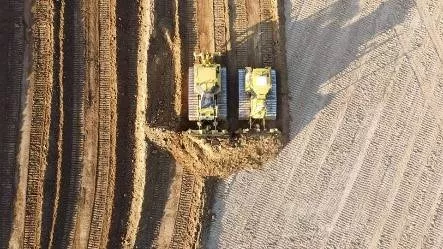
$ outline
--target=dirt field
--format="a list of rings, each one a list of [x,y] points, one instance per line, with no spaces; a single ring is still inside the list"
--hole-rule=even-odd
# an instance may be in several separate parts
[[[236,174],[219,185],[213,210],[215,218],[211,225],[211,231],[206,243],[207,248],[441,248],[443,244],[442,202],[443,178],[442,124],[443,30],[443,3],[435,0],[401,1],[394,0],[382,1],[294,1],[285,1],[286,35],[290,116],[290,141],[276,159],[266,164],[265,169],[257,172]]]
[[[15,1],[4,2],[0,22],[0,43],[6,48],[0,53],[3,69],[0,74],[0,112],[7,114],[0,117],[0,127],[5,131],[0,137],[1,175],[0,202],[0,248],[199,248],[207,236],[214,187],[218,180],[242,169],[255,169],[278,154],[288,133],[286,72],[283,42],[278,5],[272,1],[236,1],[232,0],[194,1],[173,1],[145,0],[134,2],[119,0],[71,1],[56,0],[27,2]],[[229,94],[232,100],[229,106],[230,121],[221,125],[234,131],[244,124],[236,122],[237,104],[236,67],[272,65],[277,70],[280,84],[279,92],[280,118],[269,125],[281,129],[281,134],[252,137],[238,135],[222,138],[202,139],[189,135],[185,131],[196,126],[187,120],[187,90],[188,68],[193,65],[193,52],[222,52],[220,62],[227,67],[229,74]]]
[[[0,171],[0,248],[342,248],[442,248],[443,239],[443,2],[436,0],[339,0],[335,1],[269,0],[199,0],[81,1],[52,0],[48,1],[4,1],[0,14],[0,45],[5,48],[0,53],[0,114]],[[194,64],[193,52],[222,52],[219,62],[228,70],[228,121],[220,125],[233,131],[248,125],[237,120],[238,101],[237,68],[271,66],[276,69],[278,80],[278,119],[267,124],[280,129],[281,134],[251,137],[232,133],[229,137],[204,139],[187,134],[186,130],[197,126],[187,120],[188,68]]]

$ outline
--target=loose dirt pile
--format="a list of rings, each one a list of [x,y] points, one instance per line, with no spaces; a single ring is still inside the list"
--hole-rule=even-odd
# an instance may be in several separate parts
[[[184,133],[179,133],[153,128],[147,128],[146,138],[170,152],[178,163],[190,172],[198,176],[204,177],[209,176],[215,176],[223,178],[228,176],[243,169],[258,169],[262,167],[264,163],[274,158],[282,148],[282,135],[279,133],[274,134],[252,135],[239,135],[230,139],[226,138],[201,138],[192,134]]]

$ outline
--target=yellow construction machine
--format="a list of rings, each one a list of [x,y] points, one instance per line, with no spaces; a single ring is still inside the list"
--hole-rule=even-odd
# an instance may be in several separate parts
[[[188,91],[188,119],[191,121],[196,121],[199,130],[189,130],[193,133],[204,135],[220,135],[220,133],[226,133],[226,130],[219,131],[218,129],[219,121],[223,121],[227,120],[227,81],[226,68],[215,62],[214,56],[220,56],[220,53],[211,53],[206,52],[202,53],[194,53],[194,58],[195,62],[194,66],[189,68]]]
[[[276,120],[277,114],[277,88],[276,71],[270,67],[260,68],[255,68],[247,67],[244,69],[238,69],[238,76],[239,98],[239,111],[238,109],[239,120],[249,120],[249,131],[254,127],[255,131],[266,131],[266,120]],[[269,129],[270,132],[274,132],[277,129]]]

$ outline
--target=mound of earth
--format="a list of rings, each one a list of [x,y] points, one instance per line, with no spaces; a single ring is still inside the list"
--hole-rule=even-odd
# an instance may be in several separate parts
[[[244,134],[240,134],[234,137],[223,138],[207,137],[200,137],[184,132],[178,133],[163,129],[146,127],[146,138],[160,147],[170,152],[178,163],[191,172],[197,175],[204,176],[211,176],[226,177],[233,173],[243,169],[258,169],[267,161],[275,157],[283,146],[281,133],[256,134],[252,135]]]

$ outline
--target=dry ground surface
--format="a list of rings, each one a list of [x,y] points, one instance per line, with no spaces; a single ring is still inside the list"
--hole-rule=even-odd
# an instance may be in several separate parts
[[[0,200],[0,248],[199,248],[207,236],[214,185],[221,179],[242,169],[256,169],[278,154],[288,133],[286,70],[281,16],[282,6],[278,1],[226,0],[186,0],[182,1],[144,0],[137,1],[115,0],[72,0],[30,1],[10,0],[1,2],[0,19],[0,44],[4,48],[0,52],[0,116]],[[279,119],[269,125],[281,129],[281,134],[249,137],[236,135],[228,138],[201,139],[182,132],[196,125],[187,121],[187,90],[188,67],[193,66],[193,51],[223,52],[219,62],[228,67],[231,102],[229,108],[230,122],[221,125],[234,131],[246,124],[236,121],[237,99],[236,69],[245,66],[272,66],[279,72]]]
[[[290,113],[290,140],[276,159],[266,164],[264,170],[238,173],[218,185],[212,212],[215,218],[210,225],[210,233],[206,241],[207,248],[443,248],[443,2],[436,0],[389,0],[385,1],[363,0],[311,1],[285,0],[287,66]]]

